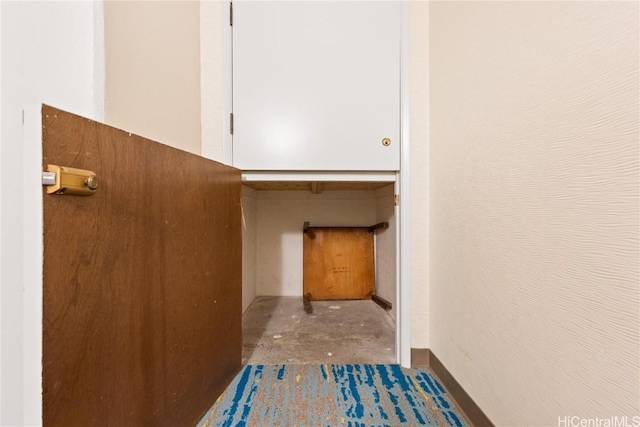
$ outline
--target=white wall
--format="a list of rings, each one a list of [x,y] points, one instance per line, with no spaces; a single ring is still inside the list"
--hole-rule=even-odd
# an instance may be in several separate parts
[[[242,312],[244,313],[256,296],[256,268],[257,256],[256,252],[257,234],[257,191],[244,185],[242,191],[243,232],[242,238]]]
[[[558,417],[573,416],[592,418],[640,415],[639,185],[639,2],[430,2],[430,168],[431,204],[430,347],[495,424],[513,426],[558,425]]]
[[[39,394],[39,383],[26,382],[29,375],[23,375],[23,368],[28,374],[39,367],[24,362],[24,356],[39,337],[23,336],[23,328],[30,329],[29,323],[38,323],[42,321],[23,304],[24,279],[23,228],[23,180],[22,109],[24,105],[44,103],[98,120],[102,119],[103,91],[104,83],[102,23],[102,2],[16,2],[3,1],[1,5],[1,84],[2,88],[1,111],[1,148],[2,152],[1,175],[2,212],[1,283],[2,301],[1,314],[1,376],[2,392],[0,425],[39,424],[39,413],[31,411],[24,413],[23,408],[32,408],[31,396]]]
[[[318,194],[302,191],[259,191],[257,203],[257,241],[256,294],[262,296],[272,295],[283,296],[302,296],[303,238],[302,231],[304,222],[309,221],[312,226],[369,226],[376,223],[376,205],[373,191],[328,191]]]
[[[385,229],[379,229],[375,231],[376,247],[376,294],[382,298],[392,303],[392,309],[388,312],[395,321],[397,308],[396,293],[396,256],[397,252],[396,243],[396,236],[397,228],[395,215],[394,192],[394,185],[391,184],[382,188],[375,190],[374,194],[376,206],[376,218],[375,223],[385,222],[389,222],[389,228]]]
[[[197,154],[201,154],[200,10],[200,1],[129,1],[109,0],[104,3],[106,63],[105,119],[107,124],[132,132],[159,142]]]

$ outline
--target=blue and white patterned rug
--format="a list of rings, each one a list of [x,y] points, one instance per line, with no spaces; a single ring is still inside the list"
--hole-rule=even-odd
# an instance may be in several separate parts
[[[337,426],[358,427],[381,426],[469,426],[468,422],[461,414],[431,371],[420,369],[404,369],[397,365],[346,364],[342,365],[246,365],[200,422],[197,427],[230,426],[280,426],[284,427],[303,426]]]

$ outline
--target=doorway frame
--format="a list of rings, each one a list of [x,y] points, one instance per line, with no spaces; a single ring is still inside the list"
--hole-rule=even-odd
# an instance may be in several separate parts
[[[21,333],[23,338],[22,381],[22,425],[42,425],[42,410],[43,398],[42,394],[43,304],[44,223],[42,189],[42,105],[28,105],[23,108],[23,203],[22,207],[23,217],[23,250],[22,254],[23,260],[23,320]]]
[[[397,219],[396,250],[396,360],[400,365],[407,368],[411,366],[411,280],[410,189],[410,101],[409,77],[410,57],[410,1],[401,0],[401,48],[400,81],[400,136],[401,140],[400,155],[400,170],[395,173],[394,192],[399,196],[400,202],[395,208],[395,214]],[[215,120],[216,115],[222,110],[221,127],[223,131],[221,147],[212,151],[210,145],[205,143],[204,133],[203,129],[202,155],[227,164],[232,165],[232,136],[230,132],[230,114],[233,110],[233,38],[231,20],[231,1],[222,1],[217,7],[208,2],[201,2],[200,34],[201,46],[201,90],[203,126],[206,118]],[[212,69],[211,65],[222,58],[222,75],[220,81],[221,87],[216,88],[204,83]],[[223,97],[221,106],[211,102],[211,90]],[[358,176],[357,172],[340,173],[345,177]],[[216,24],[222,24],[222,35],[217,30]],[[298,174],[304,171],[291,171],[291,177]],[[216,40],[222,44],[222,53],[219,46],[215,46]],[[282,175],[278,170],[272,173]]]

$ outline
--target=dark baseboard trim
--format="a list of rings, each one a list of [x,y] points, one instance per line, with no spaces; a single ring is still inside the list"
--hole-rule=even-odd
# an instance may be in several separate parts
[[[428,368],[430,365],[429,357],[430,357],[430,349],[421,349],[411,348],[411,363],[412,367],[417,367]]]
[[[447,390],[450,395],[463,412],[472,425],[478,427],[495,427],[491,421],[484,413],[432,351],[428,349],[411,349],[412,362],[412,366],[417,367],[429,367],[438,378]]]
[[[374,294],[374,295],[371,296],[371,298],[374,302],[387,311],[390,311],[392,308],[392,303]]]

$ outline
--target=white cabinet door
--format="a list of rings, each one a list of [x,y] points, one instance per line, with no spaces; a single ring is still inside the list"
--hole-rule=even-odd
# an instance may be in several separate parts
[[[401,1],[251,1],[235,0],[233,4],[233,104],[234,116],[233,165],[244,170],[386,171],[399,170],[400,134],[400,75]],[[390,146],[383,145],[383,138],[389,138]]]

